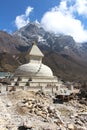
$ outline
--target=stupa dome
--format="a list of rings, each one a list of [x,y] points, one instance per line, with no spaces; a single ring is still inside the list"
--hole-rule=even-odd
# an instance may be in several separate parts
[[[33,76],[38,76],[43,77],[41,76],[49,77],[53,77],[53,73],[51,69],[47,66],[41,63],[42,64],[34,63],[29,63],[27,64],[22,65],[16,70],[15,75],[18,76],[30,76],[28,77]]]
[[[44,77],[42,76],[47,77],[53,77],[53,73],[51,69],[46,65],[45,66],[42,62],[42,57],[43,59],[44,55],[40,50],[36,44],[37,43],[34,43],[29,53],[29,63],[25,64],[22,65],[18,67],[18,68],[15,72],[15,76],[21,76],[19,77],[23,76],[21,77],[26,76],[30,77],[35,76],[37,76]]]

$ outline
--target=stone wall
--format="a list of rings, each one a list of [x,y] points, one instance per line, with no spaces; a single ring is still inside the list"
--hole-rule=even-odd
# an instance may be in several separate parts
[[[50,85],[45,87],[43,86],[36,86],[38,87],[34,86],[31,87],[27,86],[19,86],[15,85],[17,86],[5,85],[0,84],[0,91],[1,93],[15,91],[23,90],[34,91],[39,91],[40,90],[45,92],[54,93],[59,89],[60,89],[60,84],[59,86],[55,86],[54,84],[54,86]]]

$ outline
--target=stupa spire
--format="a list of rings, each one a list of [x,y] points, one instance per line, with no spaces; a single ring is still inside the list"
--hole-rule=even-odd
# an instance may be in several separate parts
[[[44,55],[38,47],[35,41],[34,40],[32,47],[30,51],[29,56],[34,56],[37,57],[35,56],[44,57]]]

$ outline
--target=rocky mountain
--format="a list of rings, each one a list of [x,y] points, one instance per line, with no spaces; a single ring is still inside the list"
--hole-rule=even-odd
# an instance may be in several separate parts
[[[45,48],[45,50],[49,48],[54,51],[61,54],[65,54],[75,58],[79,60],[84,60],[85,61],[83,57],[85,57],[87,61],[86,55],[87,57],[87,53],[86,49],[87,47],[86,43],[82,44],[78,43],[77,44],[71,36],[63,35],[58,35],[45,31],[39,24],[35,23],[29,23],[28,25],[22,28],[18,31],[16,31],[13,35],[13,37],[20,40],[20,42],[21,46],[18,49],[20,50],[22,46],[26,46],[26,47],[30,46],[33,41],[37,41],[38,45],[44,48]],[[81,58],[82,56],[82,59]]]
[[[43,52],[45,55],[43,62],[52,68],[53,71],[57,76],[62,78],[66,80],[86,80],[87,78],[87,43],[79,44],[81,43],[76,43],[72,37],[71,36],[63,35],[58,34],[58,35],[45,31],[39,24],[33,23],[29,23],[28,25],[15,32],[11,35],[1,31],[0,34],[0,52],[5,52],[6,54],[4,54],[4,59],[2,54],[1,56],[0,63],[1,67],[2,65],[1,70],[4,70],[5,67],[3,67],[6,63],[9,65],[11,65],[9,70],[8,68],[7,71],[14,71],[16,67],[20,65],[21,64],[28,62],[28,59],[26,59],[27,51],[31,46],[34,40],[35,41],[36,41],[39,47]],[[7,59],[9,58],[9,56],[6,57],[7,53],[8,51],[10,56],[11,61],[15,64],[13,64],[9,63]],[[14,53],[17,53],[20,52],[20,54],[18,54],[14,56]]]

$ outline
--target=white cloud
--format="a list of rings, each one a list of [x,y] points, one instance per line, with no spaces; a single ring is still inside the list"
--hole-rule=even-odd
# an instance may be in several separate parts
[[[28,17],[32,11],[34,9],[32,7],[28,6],[25,12],[25,16]]]
[[[64,4],[65,4],[67,9],[70,11],[72,11],[72,13],[75,12],[79,13],[77,14],[79,15],[83,15],[87,17],[87,0],[61,0],[60,5],[61,8],[62,7],[64,11],[64,6],[63,8]],[[61,6],[61,5],[62,5],[63,6]]]
[[[76,0],[75,7],[75,8],[77,11],[79,15],[83,15],[87,17],[87,0]]]
[[[60,3],[60,5],[53,8],[49,11],[45,13],[41,20],[41,23],[45,30],[50,31],[55,33],[59,33],[67,35],[71,35],[77,43],[78,42],[83,42],[87,41],[87,30],[84,29],[84,26],[80,20],[76,18],[75,13],[76,12],[79,14],[77,15],[82,15],[83,13],[84,17],[86,15],[87,5],[87,0],[62,0]]]
[[[24,26],[28,24],[29,22],[29,16],[33,9],[33,8],[29,6],[29,8],[28,6],[25,12],[25,14],[20,15],[16,17],[15,24],[18,29],[19,29]]]

